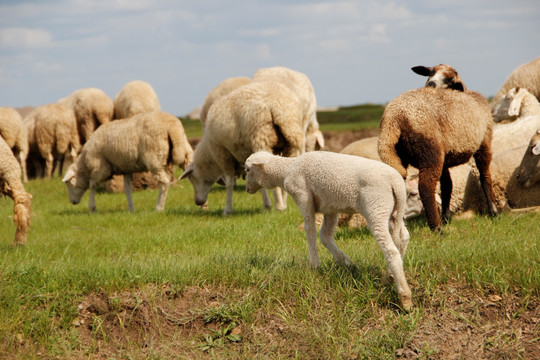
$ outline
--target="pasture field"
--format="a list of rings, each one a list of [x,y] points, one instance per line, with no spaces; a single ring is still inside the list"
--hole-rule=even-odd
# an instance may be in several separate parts
[[[27,246],[13,249],[12,199],[0,198],[0,359],[8,359],[242,359],[249,358],[270,359],[448,359],[539,359],[540,349],[540,213],[503,214],[496,218],[478,216],[471,220],[455,220],[445,228],[444,237],[431,233],[422,217],[407,223],[412,238],[403,266],[413,294],[414,307],[409,314],[400,310],[394,285],[385,279],[385,260],[367,229],[339,228],[336,243],[358,265],[354,268],[337,267],[328,251],[320,245],[321,270],[310,269],[304,232],[299,229],[302,219],[290,196],[287,211],[262,211],[261,195],[248,195],[240,179],[234,195],[235,214],[224,218],[225,189],[216,185],[210,194],[208,212],[195,207],[191,184],[185,180],[171,188],[164,213],[154,212],[157,190],[134,192],[135,213],[127,213],[124,194],[97,193],[97,213],[87,213],[88,193],[77,206],[69,203],[65,186],[58,177],[51,180],[31,180],[25,187],[34,195],[32,224]]]

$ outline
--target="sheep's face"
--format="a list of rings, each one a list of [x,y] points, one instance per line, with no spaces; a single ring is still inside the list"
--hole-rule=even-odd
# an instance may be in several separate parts
[[[419,194],[418,183],[418,176],[412,177],[407,177],[406,182],[407,197],[405,213],[404,215],[405,219],[412,218],[420,215],[424,210],[422,202]]]
[[[465,91],[466,89],[464,84],[457,71],[453,67],[443,64],[432,67],[418,66],[411,68],[414,72],[420,75],[428,77],[424,87],[444,88],[448,88],[460,91]]]
[[[188,178],[192,185],[194,189],[194,200],[197,205],[202,206],[206,203],[208,195],[212,186],[218,179],[211,176],[200,167],[196,166],[192,161],[187,167],[183,174],[179,177],[179,181],[185,178]]]
[[[533,137],[527,150],[517,171],[516,175],[518,183],[525,188],[529,188],[535,184],[536,182],[540,181],[540,128]]]
[[[84,184],[77,180],[77,173],[76,164],[72,164],[68,169],[62,181],[66,184],[68,191],[68,196],[72,204],[77,204],[79,203],[87,188]]]
[[[521,103],[527,92],[526,89],[517,87],[509,90],[501,99],[492,106],[492,113],[494,121],[497,122],[508,119],[515,118],[519,115],[521,107]]]

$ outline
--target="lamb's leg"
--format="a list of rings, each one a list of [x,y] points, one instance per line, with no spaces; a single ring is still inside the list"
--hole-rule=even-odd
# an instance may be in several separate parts
[[[441,194],[442,216],[442,222],[446,224],[450,222],[451,213],[449,208],[450,202],[453,186],[449,170],[448,168],[444,167],[441,176],[440,180]]]
[[[392,274],[397,290],[400,299],[401,307],[406,310],[410,309],[412,305],[411,291],[406,280],[403,268],[403,264],[402,255],[396,246],[389,231],[388,223],[378,214],[375,216],[366,215],[366,219],[370,230],[375,238],[383,253],[388,266],[388,270]]]
[[[410,237],[409,233],[405,225],[405,222],[403,218],[397,218],[393,212],[390,222],[390,228],[392,236],[394,243],[400,252],[402,259],[404,258],[408,245]]]
[[[54,169],[54,158],[51,152],[45,157],[45,177],[48,179],[52,178],[52,174]]]
[[[261,189],[261,192],[263,204],[263,208],[264,210],[268,210],[272,208],[272,203],[268,194],[268,191],[265,189]]]
[[[437,167],[423,168],[419,170],[419,191],[429,226],[432,231],[441,231],[441,220],[438,212],[435,193],[437,183],[441,177],[442,167]]]
[[[320,261],[318,256],[317,245],[317,231],[315,221],[315,213],[313,204],[311,200],[307,198],[305,199],[295,199],[304,219],[304,227],[306,234],[308,246],[310,261],[312,267],[317,269],[320,265]]]
[[[166,172],[164,172],[159,174],[156,177],[157,182],[158,180],[159,190],[158,198],[156,206],[156,211],[163,211],[165,207],[166,200],[170,184],[169,177]]]
[[[124,174],[124,192],[126,196],[127,199],[128,209],[130,212],[134,212],[135,210],[132,198],[132,174]]]
[[[320,238],[321,242],[331,253],[338,264],[342,266],[349,266],[354,264],[349,257],[340,250],[335,243],[334,238],[334,234],[337,223],[339,218],[339,214],[325,214],[323,222],[320,231]]]
[[[490,149],[490,145],[486,147],[483,143],[478,151],[474,155],[475,162],[479,171],[479,175],[481,186],[483,190],[487,204],[488,211],[491,216],[497,215],[498,211],[496,205],[495,196],[493,190],[491,179],[490,168],[491,159],[492,157]]]
[[[235,182],[235,176],[233,175],[225,175],[226,194],[226,205],[224,210],[223,215],[229,215],[233,213],[233,204],[232,199]]]

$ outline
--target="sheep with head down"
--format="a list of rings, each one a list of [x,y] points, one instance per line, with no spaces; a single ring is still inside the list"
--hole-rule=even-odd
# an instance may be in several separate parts
[[[27,160],[29,149],[27,130],[18,111],[10,107],[0,107],[0,135],[11,149],[14,155],[17,159],[20,165],[24,182],[28,181],[26,160]]]

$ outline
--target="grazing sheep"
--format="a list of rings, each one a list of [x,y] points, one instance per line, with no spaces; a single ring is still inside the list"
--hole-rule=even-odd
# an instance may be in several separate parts
[[[247,160],[245,166],[247,172],[246,191],[252,194],[261,189],[280,187],[286,190],[294,200],[301,212],[304,219],[304,227],[306,232],[311,266],[316,267],[320,266],[316,242],[315,213],[324,213],[324,218],[320,232],[321,243],[331,252],[335,260],[342,266],[352,265],[351,259],[335,245],[334,233],[338,220],[339,213],[360,213],[366,218],[368,226],[380,247],[388,264],[389,272],[393,275],[402,307],[407,310],[412,306],[411,293],[404,274],[403,261],[409,239],[409,235],[403,220],[406,204],[406,195],[405,184],[397,171],[384,163],[360,157],[321,151],[305,153],[295,158],[284,158],[262,151],[251,155]]]
[[[207,116],[209,110],[211,105],[219,98],[230,93],[232,91],[241,86],[248,84],[251,80],[250,78],[242,76],[234,77],[228,78],[224,80],[215,87],[206,97],[202,107],[200,111],[200,120],[204,129]]]
[[[526,88],[538,99],[540,99],[540,56],[530,62],[522,65],[513,70],[504,83],[500,88],[492,101],[492,104],[496,104],[500,98],[502,98],[511,88],[518,87]]]
[[[411,68],[414,72],[420,75],[428,77],[425,85],[426,87],[443,88],[448,88],[460,91],[466,91],[467,89],[465,85],[459,75],[457,71],[452,67],[448,65],[444,64],[440,64],[434,67],[416,66]]]
[[[525,208],[540,205],[540,186],[525,187],[519,184],[519,169],[520,163],[524,157],[528,157],[531,153],[528,146],[527,145],[497,153],[493,157],[491,165],[491,175],[496,204],[499,211]],[[478,179],[478,172],[474,168],[470,173],[467,181],[463,201],[463,209],[465,213],[470,212],[481,213],[486,211],[486,207],[484,202],[480,195],[481,191]]]
[[[526,188],[531,188],[535,184],[537,184],[540,180],[540,129],[538,129],[531,139],[528,147],[517,170],[516,178],[520,185]]]
[[[0,136],[0,193],[8,196],[14,200],[14,211],[13,220],[17,228],[12,246],[22,245],[26,245],[26,238],[30,223],[31,211],[32,195],[25,191],[24,187],[21,181],[21,169],[10,148],[4,140]]]
[[[306,136],[306,151],[312,151],[324,147],[324,138],[322,133],[319,129],[319,125],[316,116],[316,98],[314,89],[307,75],[295,70],[280,66],[274,66],[276,67],[264,68],[257,70],[253,77],[253,81],[277,81],[289,87],[298,97],[302,111],[302,119],[301,121],[303,130]]]
[[[11,149],[14,155],[17,159],[20,165],[24,182],[28,182],[26,162],[29,150],[27,132],[26,128],[18,111],[13,108],[7,107],[0,107],[0,135]]]
[[[229,94],[218,99],[212,106],[209,111],[202,139],[195,149],[193,161],[179,179],[188,178],[193,185],[196,205],[204,205],[212,185],[223,175],[227,191],[227,200],[223,215],[233,213],[232,197],[235,178],[243,173],[243,164],[252,153],[262,150],[293,156],[301,154],[305,147],[304,134],[300,125],[301,113],[299,102],[292,90],[278,82],[255,81],[238,88]],[[271,203],[266,192],[263,192],[263,204],[265,208],[271,207]],[[279,203],[280,198],[276,198],[276,208],[286,208],[286,203]]]
[[[67,97],[58,101],[60,103],[72,108],[76,116],[81,145],[87,142],[94,131],[100,126],[111,121],[113,117],[113,102],[107,94],[101,90],[96,88],[83,88],[74,92]]]
[[[147,82],[136,80],[127,83],[115,97],[114,100],[114,110],[113,119],[121,119],[128,118],[141,113],[155,111],[160,111],[160,102],[152,86]]]
[[[441,185],[442,216],[446,222],[450,219],[450,203],[452,191],[452,181],[449,168],[466,163],[473,156],[481,175],[482,188],[489,206],[489,213],[494,216],[497,212],[490,177],[489,165],[492,157],[491,151],[492,121],[489,105],[481,94],[471,91],[462,92],[460,91],[425,87],[403,93],[388,104],[382,116],[378,146],[379,155],[384,162],[397,169],[404,179],[407,175],[406,166],[411,165],[419,169],[419,189],[429,226],[433,230],[441,231],[441,218],[437,210],[435,194],[438,180]]]
[[[419,215],[423,212],[423,208],[418,189],[418,173],[416,169],[410,168],[408,171],[407,179],[405,180],[407,193],[407,204],[405,214],[405,219],[415,217]],[[381,161],[377,150],[378,136],[364,138],[353,142],[346,146],[340,153],[350,155],[359,156],[374,160]],[[344,217],[340,217],[340,225],[346,218]]]
[[[29,156],[36,166],[36,171],[41,167],[37,162],[37,157],[42,157],[45,161],[44,177],[51,179],[56,162],[58,169],[58,175],[61,176],[62,172],[62,165],[68,153],[71,158],[71,162],[74,162],[81,148],[79,136],[77,129],[77,121],[72,109],[62,104],[55,103],[37,107],[23,119],[27,130],[29,146]],[[40,176],[43,174],[36,174]]]
[[[73,204],[79,203],[85,191],[90,188],[89,207],[90,212],[95,211],[95,186],[115,174],[124,174],[124,189],[127,199],[129,211],[135,211],[131,195],[131,174],[143,171],[151,171],[159,185],[159,193],[156,207],[156,211],[162,211],[165,206],[169,183],[171,164],[176,164],[182,167],[191,161],[192,153],[191,146],[187,143],[184,131],[180,121],[173,115],[163,112],[151,112],[137,115],[131,118],[110,122],[99,127],[85,145],[77,161],[69,167],[63,180],[67,187],[70,200]]]

